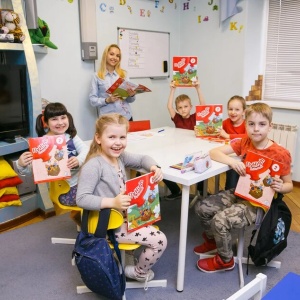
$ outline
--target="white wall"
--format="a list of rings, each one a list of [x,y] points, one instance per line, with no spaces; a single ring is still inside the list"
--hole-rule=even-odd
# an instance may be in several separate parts
[[[80,49],[79,15],[78,8],[78,1],[76,0],[71,3],[67,1],[55,0],[38,0],[37,3],[38,16],[47,23],[50,29],[50,40],[59,48],[56,50],[48,48],[48,54],[36,54],[41,90],[41,96],[53,102],[55,101],[64,103],[74,118],[78,134],[83,139],[91,139],[94,131],[94,122],[96,118],[96,112],[89,104],[87,96],[92,73],[93,75],[94,67],[93,62],[84,62],[81,60]]]
[[[67,105],[75,120],[79,135],[85,139],[90,139],[94,130],[94,122],[96,118],[95,109],[89,106],[88,95],[90,82],[93,72],[98,69],[99,63],[103,50],[108,44],[117,43],[117,28],[121,27],[170,32],[170,63],[173,56],[178,55],[197,55],[199,59],[198,67],[199,77],[206,101],[210,103],[221,103],[225,105],[230,97],[235,94],[246,96],[258,74],[262,72],[261,55],[261,39],[258,35],[263,33],[261,29],[263,0],[238,1],[243,11],[219,25],[219,10],[213,10],[213,5],[208,5],[208,1],[186,0],[170,2],[165,0],[161,0],[158,8],[155,8],[155,2],[146,0],[126,0],[126,4],[122,5],[120,0],[112,0],[108,1],[96,0],[98,51],[99,60],[95,62],[81,61],[80,48],[78,0],[69,1],[51,0],[51,6],[48,0],[38,0],[38,15],[48,23],[51,31],[51,40],[58,46],[58,50],[49,49],[47,54],[37,54],[37,61],[41,86],[42,97],[54,101],[60,101]],[[153,92],[137,96],[135,101],[132,105],[134,119],[150,119],[153,127],[168,125],[173,126],[166,108],[170,79],[154,80],[146,78],[131,80],[148,86]],[[175,94],[185,93],[189,95],[195,105],[198,103],[194,89],[186,88],[178,88]],[[237,30],[230,30],[230,22],[236,22]],[[183,5],[188,2],[189,10],[183,10]],[[145,16],[140,16],[141,9],[145,9]],[[206,23],[203,19],[207,15],[209,19]],[[201,16],[201,23],[198,22],[198,16]],[[150,16],[146,15],[149,10]]]

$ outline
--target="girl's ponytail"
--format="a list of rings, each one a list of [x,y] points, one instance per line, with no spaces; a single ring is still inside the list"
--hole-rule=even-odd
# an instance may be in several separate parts
[[[41,137],[45,135],[46,133],[45,128],[45,124],[43,120],[44,116],[41,114],[40,113],[37,117],[36,122],[36,132],[39,138],[40,137]]]

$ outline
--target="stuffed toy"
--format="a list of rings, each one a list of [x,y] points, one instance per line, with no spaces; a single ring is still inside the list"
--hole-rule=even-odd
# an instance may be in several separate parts
[[[54,49],[58,49],[57,46],[50,41],[50,30],[46,22],[38,18],[38,28],[36,29],[29,29],[29,32],[32,44],[42,44],[50,48]]]
[[[19,25],[20,23],[20,19],[18,15],[18,14],[13,11],[6,10],[2,10],[1,13],[2,24],[0,25],[1,29],[7,31],[8,28],[8,34],[13,34],[14,38],[14,42],[20,43],[24,41],[25,37]]]

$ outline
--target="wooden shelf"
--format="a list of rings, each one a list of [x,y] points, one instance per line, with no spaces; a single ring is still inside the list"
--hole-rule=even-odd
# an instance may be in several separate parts
[[[46,54],[48,53],[48,47],[42,44],[33,44],[33,49],[35,53]]]
[[[23,44],[21,43],[0,43],[0,51],[3,50],[21,51],[23,51]],[[47,47],[42,44],[33,44],[33,49],[35,53],[39,53],[44,54],[48,53],[48,47]]]

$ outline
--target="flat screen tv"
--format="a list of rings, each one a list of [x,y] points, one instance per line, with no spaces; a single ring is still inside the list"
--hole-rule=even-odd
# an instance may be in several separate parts
[[[26,65],[10,65],[0,64],[0,140],[11,141],[17,136],[29,136],[29,113],[28,104],[27,81]]]

